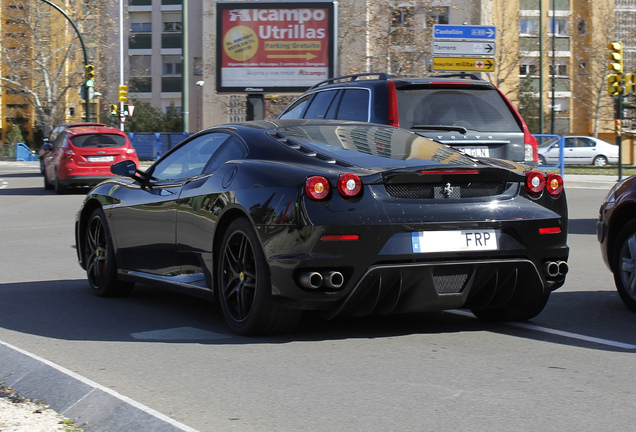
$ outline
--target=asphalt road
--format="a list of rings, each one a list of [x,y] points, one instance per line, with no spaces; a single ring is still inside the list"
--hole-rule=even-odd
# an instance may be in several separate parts
[[[611,275],[602,262],[594,230],[598,207],[614,179],[581,177],[565,179],[570,211],[570,272],[565,286],[553,294],[543,314],[525,324],[488,324],[460,311],[409,317],[322,320],[308,316],[294,335],[247,339],[228,332],[218,307],[213,303],[141,285],[128,298],[108,299],[93,297],[75,258],[73,220],[84,194],[59,195],[44,189],[36,164],[0,162],[0,340],[33,353],[199,431],[495,431],[632,430],[636,368],[636,315],[628,311],[617,296]],[[125,430],[125,417],[113,430]]]

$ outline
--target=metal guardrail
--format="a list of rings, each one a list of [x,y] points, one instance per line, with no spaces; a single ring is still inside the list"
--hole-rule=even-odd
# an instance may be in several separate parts
[[[38,152],[30,149],[26,144],[22,143],[16,143],[16,149],[15,153],[16,157],[16,161],[38,161]]]
[[[548,166],[540,165],[544,169],[559,169],[561,177],[565,176],[564,175],[564,142],[565,135],[541,134],[536,134],[532,135],[537,139],[537,141],[541,147],[541,144],[549,139],[556,139],[559,144],[559,160],[557,166]]]

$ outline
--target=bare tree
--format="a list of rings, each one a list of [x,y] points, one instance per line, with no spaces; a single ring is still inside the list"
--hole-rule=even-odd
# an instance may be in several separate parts
[[[5,38],[0,49],[3,72],[0,82],[0,87],[6,96],[14,101],[13,105],[17,107],[8,116],[22,116],[32,123],[47,136],[54,125],[64,120],[68,101],[74,99],[72,92],[77,90],[83,81],[84,73],[83,58],[78,36],[63,16],[50,5],[40,0],[10,0],[2,12],[5,32]],[[81,2],[68,2],[69,9],[65,11],[80,28],[90,29],[91,59],[96,60],[96,47],[99,43],[100,27],[107,27],[102,20],[98,27],[96,17],[103,17],[103,1]]]

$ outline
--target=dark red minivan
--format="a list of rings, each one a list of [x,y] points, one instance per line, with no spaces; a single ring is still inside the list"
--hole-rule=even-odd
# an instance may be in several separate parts
[[[138,167],[139,163],[137,153],[124,132],[112,127],[90,125],[66,129],[59,134],[53,143],[47,143],[42,147],[46,152],[43,162],[44,168],[44,188],[53,189],[58,193],[63,193],[70,187],[94,186],[104,180],[113,177],[109,167],[113,164],[125,160],[133,160]]]

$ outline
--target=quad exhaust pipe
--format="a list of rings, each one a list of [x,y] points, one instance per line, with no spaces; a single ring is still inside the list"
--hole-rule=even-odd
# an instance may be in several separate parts
[[[329,290],[340,289],[344,284],[345,280],[343,274],[337,271],[327,271],[322,273],[315,271],[302,273],[299,278],[299,283],[302,287],[314,290],[324,287]]]
[[[568,273],[569,269],[568,264],[564,261],[548,261],[544,263],[544,269],[545,275],[551,278],[562,277]]]

